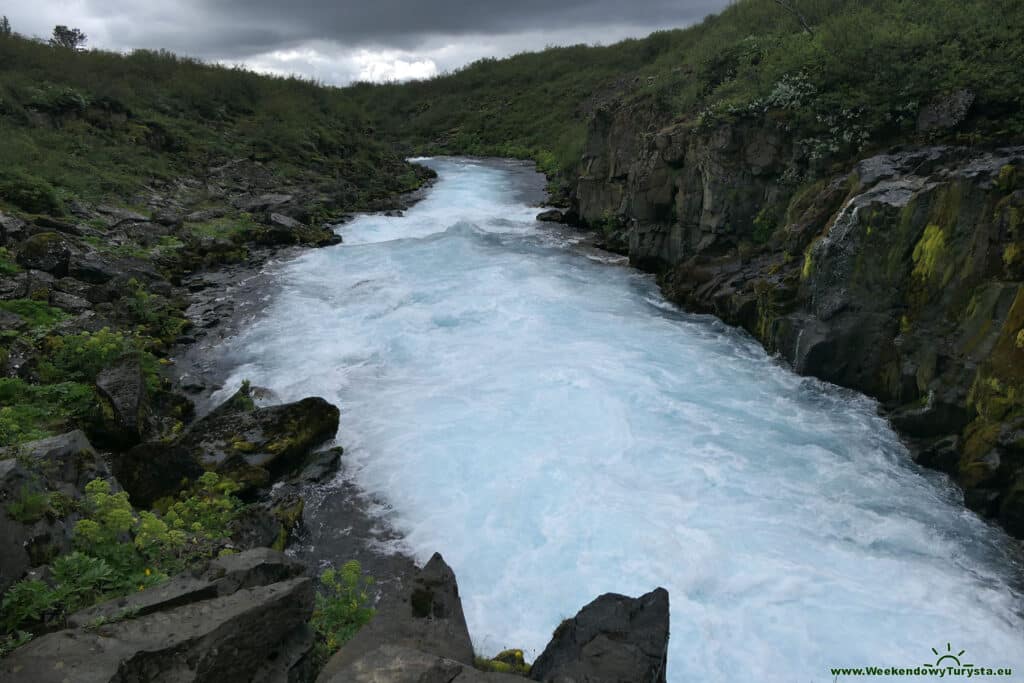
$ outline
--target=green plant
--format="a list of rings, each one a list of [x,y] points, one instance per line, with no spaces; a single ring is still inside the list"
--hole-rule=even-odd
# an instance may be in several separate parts
[[[0,177],[0,198],[4,199],[23,210],[35,213],[46,213],[61,214],[63,210],[62,204],[54,187],[47,181],[20,170],[4,172]]]
[[[21,269],[14,260],[12,255],[5,247],[0,247],[0,275],[10,275],[19,272]]]
[[[12,632],[21,625],[41,622],[46,614],[55,608],[57,598],[55,592],[43,581],[33,579],[19,581],[9,588],[3,597],[0,607],[5,632]]]
[[[43,302],[27,299],[15,299],[6,301],[0,301],[0,309],[20,316],[26,320],[30,328],[37,331],[46,330],[68,317],[66,313]]]
[[[20,489],[18,498],[7,505],[5,509],[11,518],[22,523],[29,523],[37,521],[43,517],[50,508],[50,497],[46,492],[34,490],[24,484]]]
[[[28,632],[19,630],[8,634],[0,635],[0,659],[5,657],[19,647],[32,639],[32,634]]]
[[[360,563],[351,559],[339,569],[327,569],[320,576],[320,588],[316,596],[316,606],[310,623],[318,636],[317,651],[319,657],[323,662],[371,619],[375,611],[370,607],[371,601],[369,590],[373,582],[372,578],[363,575]]]
[[[46,437],[70,425],[89,421],[95,409],[95,393],[91,386],[72,382],[44,385],[35,385],[16,378],[0,378],[0,446],[12,445]]]

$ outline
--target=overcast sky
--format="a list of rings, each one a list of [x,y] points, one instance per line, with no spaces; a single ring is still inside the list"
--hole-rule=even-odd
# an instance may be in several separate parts
[[[357,80],[388,80],[426,77],[456,68],[488,55],[499,57],[552,45],[611,43],[626,37],[640,37],[654,30],[688,25],[725,6],[729,0],[420,0],[138,0],[3,0],[0,13],[8,16],[16,32],[47,37],[57,23],[81,28],[89,37],[88,46],[123,51],[138,48],[165,48],[178,53],[229,64],[244,64],[258,71],[302,75],[338,85]]]

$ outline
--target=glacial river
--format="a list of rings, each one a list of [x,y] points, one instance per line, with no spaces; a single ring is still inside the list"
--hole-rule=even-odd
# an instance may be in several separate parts
[[[427,159],[441,179],[404,217],[363,216],[339,228],[345,244],[304,254],[275,268],[274,291],[263,314],[221,350],[234,369],[223,396],[245,378],[273,390],[282,401],[318,394],[342,407],[339,441],[346,449],[344,477],[386,504],[379,513],[403,537],[402,546],[422,562],[439,550],[456,572],[475,648],[486,655],[515,645],[534,658],[559,622],[604,591],[636,595],[664,585],[672,603],[669,681],[713,683],[833,681],[831,667],[922,667],[950,649],[976,667],[1014,667],[1015,677],[989,680],[1024,680],[1024,600],[1013,587],[1020,569],[1008,538],[962,507],[956,491],[943,477],[915,466],[872,402],[848,391],[795,375],[743,334],[709,317],[684,314],[663,300],[652,279],[585,245],[570,230],[534,222],[542,184],[533,170],[513,162]]]

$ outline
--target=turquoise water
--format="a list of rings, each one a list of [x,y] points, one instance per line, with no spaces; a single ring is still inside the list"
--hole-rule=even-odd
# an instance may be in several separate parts
[[[536,178],[521,165],[445,158],[431,161],[441,180],[405,217],[364,216],[340,228],[345,244],[305,254],[275,272],[278,289],[262,317],[223,349],[235,368],[224,395],[245,378],[274,390],[284,401],[318,394],[340,405],[348,476],[389,505],[379,513],[404,536],[404,547],[422,561],[439,550],[456,571],[475,648],[488,654],[513,645],[537,656],[556,625],[603,591],[639,594],[660,585],[670,590],[672,609],[669,678],[672,682],[832,681],[831,666],[922,666],[949,644],[973,665],[1024,669],[1022,597],[1010,588],[1014,570],[1008,539],[966,510],[943,478],[915,467],[891,430],[865,397],[791,373],[744,335],[708,317],[682,314],[664,302],[651,278],[580,247],[571,233],[534,222]]]

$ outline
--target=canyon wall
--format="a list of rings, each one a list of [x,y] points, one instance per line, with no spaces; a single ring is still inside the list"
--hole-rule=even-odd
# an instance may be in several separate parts
[[[1024,536],[1024,147],[993,149],[946,146],[900,148],[855,162],[808,165],[806,152],[769,115],[710,126],[673,122],[654,107],[619,105],[598,110],[590,120],[581,171],[571,198],[583,223],[602,231],[607,247],[627,254],[634,265],[656,273],[666,296],[688,310],[709,313],[746,330],[802,373],[863,392],[878,399],[919,463],[947,472],[964,490],[967,505],[1002,524],[1013,536]]]

